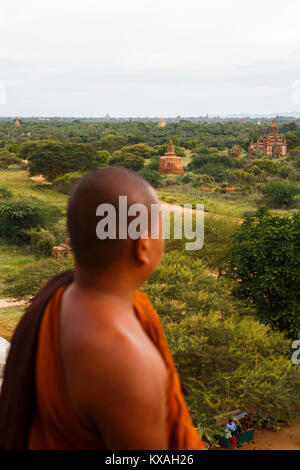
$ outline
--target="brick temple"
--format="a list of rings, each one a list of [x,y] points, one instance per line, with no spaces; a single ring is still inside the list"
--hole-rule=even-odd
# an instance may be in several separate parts
[[[287,157],[287,146],[286,137],[282,135],[278,134],[278,130],[274,119],[269,129],[269,132],[267,136],[261,138],[254,144],[252,138],[248,150],[249,155],[259,149],[262,153],[268,156],[277,157]]]
[[[170,140],[168,146],[167,150],[164,156],[160,157],[159,173],[164,174],[172,174],[183,175],[184,173],[182,162],[182,158],[177,156],[175,152],[174,147],[172,140]]]
[[[158,127],[165,127],[166,125],[166,123],[164,119],[162,118],[160,118],[158,123]]]
[[[17,117],[14,124],[15,127],[19,127],[20,125],[20,123]]]

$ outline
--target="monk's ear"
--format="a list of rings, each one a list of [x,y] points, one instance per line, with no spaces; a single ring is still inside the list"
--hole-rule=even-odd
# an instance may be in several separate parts
[[[135,250],[136,256],[139,262],[142,264],[146,265],[151,263],[151,239],[147,237],[148,238],[140,238],[136,240],[135,245]]]

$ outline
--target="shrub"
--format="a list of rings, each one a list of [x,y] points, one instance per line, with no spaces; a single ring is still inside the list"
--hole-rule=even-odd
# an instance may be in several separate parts
[[[160,174],[156,171],[147,168],[143,168],[139,173],[142,177],[148,181],[154,188],[156,188],[162,185],[162,178]]]
[[[64,194],[70,194],[72,188],[76,183],[83,175],[79,172],[73,172],[71,173],[66,173],[66,174],[55,179],[53,183],[53,187],[58,191]]]
[[[2,289],[2,295],[13,298],[19,300],[28,300],[33,297],[44,284],[52,277],[65,270],[73,267],[73,260],[70,258],[63,258],[56,260],[50,258],[44,259],[26,265],[23,269],[8,275],[4,279],[4,285]]]
[[[254,164],[250,166],[249,169],[250,172],[257,176],[261,174],[262,174],[263,170],[258,166]]]
[[[176,179],[171,177],[165,176],[163,179],[163,185],[166,186],[172,186],[177,184]]]
[[[10,198],[2,202],[0,208],[0,236],[6,239],[10,243],[19,243],[17,244],[28,243],[30,240],[30,235],[26,232],[33,228],[46,227],[57,219],[62,213],[55,207],[46,204],[41,200],[34,198]]]
[[[188,174],[184,174],[182,178],[183,182],[184,183],[188,183],[192,181],[194,176],[192,175],[194,174],[186,173]]]
[[[295,201],[295,196],[300,192],[299,188],[292,184],[286,181],[275,180],[270,182],[266,184],[263,190],[263,193],[269,205],[276,208],[284,206],[288,207],[292,207]]]
[[[298,173],[293,166],[289,165],[285,165],[283,166],[282,166],[279,172],[279,177],[288,179],[291,181],[297,181],[298,177]]]
[[[254,174],[248,172],[240,169],[238,169],[230,172],[228,176],[229,180],[232,184],[239,184],[241,185],[247,183],[252,183],[256,180]]]
[[[55,246],[55,236],[48,230],[41,228],[39,229],[32,229],[28,231],[27,232],[30,238],[30,242],[32,246],[37,253],[41,255],[47,256],[51,255],[52,247]]]
[[[254,166],[258,168],[267,175],[272,176],[276,175],[277,174],[279,170],[279,166],[278,162],[267,158],[258,158],[260,159],[255,159],[255,161],[253,165]],[[249,171],[254,171],[252,170],[252,164],[251,166],[250,164]]]
[[[200,174],[196,176],[195,175],[192,182],[192,186],[196,188],[200,187],[203,185],[209,185],[213,182],[213,178],[208,175],[204,174]]]
[[[148,168],[152,169],[153,170],[157,170],[159,169],[159,165],[160,157],[158,156],[153,156],[150,160],[149,165],[148,163]]]
[[[11,191],[4,187],[0,187],[0,198],[5,199],[11,198],[13,196]]]

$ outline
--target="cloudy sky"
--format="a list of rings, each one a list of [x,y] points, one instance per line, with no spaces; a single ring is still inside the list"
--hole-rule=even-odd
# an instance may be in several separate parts
[[[0,116],[103,116],[108,113],[112,116],[195,116],[207,114],[258,113],[267,114],[294,110],[300,112],[300,0],[252,0],[248,2],[240,0],[12,0],[2,0],[0,14]]]

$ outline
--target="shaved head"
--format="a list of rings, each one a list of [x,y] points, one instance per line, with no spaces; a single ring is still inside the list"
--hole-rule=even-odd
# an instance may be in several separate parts
[[[147,206],[150,215],[151,204],[157,204],[158,202],[154,189],[141,177],[137,174],[124,168],[118,167],[107,167],[89,173],[82,177],[73,188],[68,205],[67,222],[72,246],[77,264],[81,267],[94,271],[100,271],[119,260],[132,255],[134,240],[118,238],[119,202],[119,196],[127,196],[128,206],[138,203]],[[96,227],[100,219],[96,214],[97,207],[102,204],[110,204],[114,206],[116,211],[117,231],[117,238],[101,240],[97,237]]]

